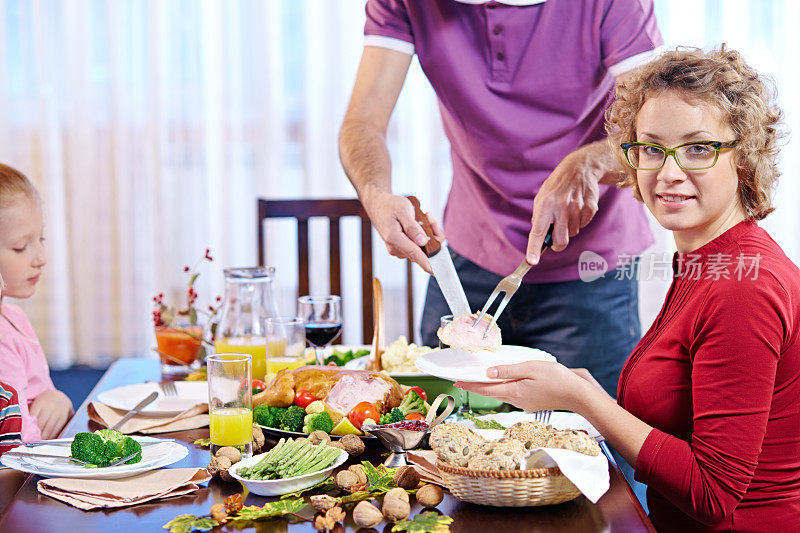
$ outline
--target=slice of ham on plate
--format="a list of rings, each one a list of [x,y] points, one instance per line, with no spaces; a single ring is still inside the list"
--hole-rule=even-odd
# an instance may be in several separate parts
[[[419,356],[415,361],[415,365],[421,372],[452,381],[479,382],[499,382],[507,380],[487,378],[486,372],[490,367],[499,365],[512,364],[530,361],[541,361],[556,362],[556,358],[548,353],[537,349],[520,346],[503,345],[496,351],[481,350],[474,352],[454,348],[444,349]]]
[[[495,351],[500,348],[502,342],[500,328],[495,324],[489,328],[493,316],[486,314],[476,326],[477,314],[469,314],[465,313],[455,317],[453,321],[438,330],[437,335],[441,342],[451,348],[463,349],[472,352],[483,350]]]

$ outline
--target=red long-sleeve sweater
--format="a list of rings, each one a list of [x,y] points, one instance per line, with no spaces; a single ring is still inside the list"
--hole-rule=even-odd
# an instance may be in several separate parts
[[[673,265],[675,277],[658,317],[632,353],[622,371],[619,384],[619,405],[654,427],[646,439],[635,463],[636,479],[648,484],[648,503],[652,521],[659,531],[800,531],[800,319],[800,272],[764,230],[748,219],[691,254],[676,255]]]

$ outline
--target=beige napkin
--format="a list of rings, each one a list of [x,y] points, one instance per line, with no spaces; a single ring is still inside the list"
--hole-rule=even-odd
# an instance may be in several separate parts
[[[199,404],[173,417],[156,416],[139,413],[126,422],[119,430],[126,434],[134,433],[151,434],[181,431],[204,427],[209,425],[208,404]],[[128,411],[117,409],[98,402],[90,402],[87,408],[88,415],[91,420],[106,427],[111,427],[121,419]]]
[[[438,468],[435,466],[437,458],[435,452],[431,450],[419,450],[411,452],[407,452],[407,458],[418,473],[423,481],[443,486],[445,486]]]
[[[109,480],[63,478],[41,479],[37,484],[39,492],[59,500],[83,510],[89,510],[130,506],[157,499],[189,494],[199,489],[198,484],[208,481],[210,476],[205,469],[195,468],[179,468],[155,470],[131,477]]]

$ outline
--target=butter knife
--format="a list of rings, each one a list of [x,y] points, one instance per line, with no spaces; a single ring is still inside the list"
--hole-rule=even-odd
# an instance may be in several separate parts
[[[428,243],[422,247],[429,260],[435,278],[453,315],[470,314],[470,307],[446,244],[437,240],[433,236],[433,230],[428,218],[422,211],[418,199],[413,196],[407,196],[414,207],[416,220],[423,228],[429,238]]]
[[[134,416],[139,413],[139,411],[151,403],[156,400],[159,395],[158,391],[154,391],[145,398],[140,402],[138,404],[113,426],[109,429],[117,430],[124,425],[125,421],[126,422]]]

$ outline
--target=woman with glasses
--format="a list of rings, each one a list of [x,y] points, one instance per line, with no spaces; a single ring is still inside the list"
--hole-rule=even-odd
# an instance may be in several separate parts
[[[667,53],[641,69],[620,88],[607,116],[610,140],[627,165],[623,183],[675,237],[674,279],[658,317],[627,360],[619,382],[618,403],[603,393],[588,373],[553,363],[535,362],[491,368],[487,375],[512,380],[501,384],[457,384],[463,388],[502,399],[527,410],[567,409],[583,414],[636,469],[636,479],[647,484],[650,516],[657,529],[665,531],[765,531],[776,526],[788,531],[800,531],[800,271],[757,223],[772,211],[771,195],[776,181],[780,112],[765,81],[736,52],[722,48],[716,51],[682,50]]]

